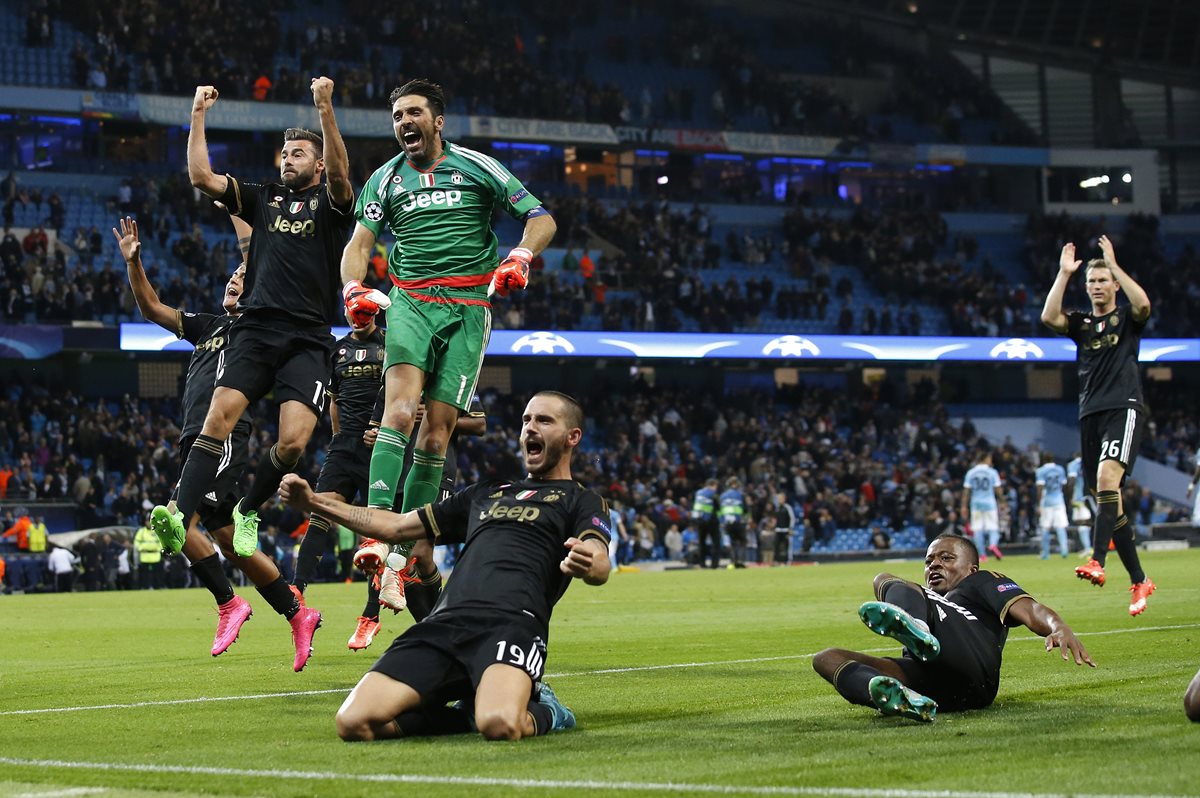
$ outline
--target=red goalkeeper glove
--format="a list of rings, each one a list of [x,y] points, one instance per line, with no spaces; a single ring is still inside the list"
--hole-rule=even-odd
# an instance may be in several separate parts
[[[353,280],[345,284],[342,292],[347,312],[356,318],[360,319],[386,309],[390,306],[391,302],[387,295],[376,289],[365,286],[358,280]]]
[[[516,247],[509,254],[500,264],[494,273],[493,282],[495,293],[502,297],[506,297],[512,290],[524,289],[528,286],[529,278],[529,266],[534,255],[528,248]]]

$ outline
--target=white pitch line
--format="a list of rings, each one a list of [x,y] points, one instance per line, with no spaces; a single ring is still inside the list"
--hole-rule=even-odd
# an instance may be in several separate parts
[[[446,776],[440,775],[339,773],[323,771],[262,770],[197,766],[181,766],[23,759],[0,757],[0,764],[19,766],[97,771],[197,775],[284,780],[329,781],[356,781],[360,782],[519,788],[760,795],[805,796],[833,795],[851,798],[1196,798],[1198,796],[1114,795],[1074,793],[985,792],[981,791],[923,790],[865,787],[765,786],[693,783],[531,779]]]
[[[26,715],[167,706],[229,701],[244,701],[332,694],[347,694],[351,687],[333,689],[212,697],[202,697],[157,701],[0,711],[0,716]],[[748,664],[813,658],[814,653],[799,654],[725,660],[624,667],[571,672],[548,673],[544,676],[548,679],[555,679],[664,670]],[[1077,632],[1077,636],[1082,637],[1199,628],[1200,623],[1108,630],[1092,632]],[[863,653],[884,653],[896,650],[896,645],[862,649]],[[1042,637],[1027,636],[1010,638],[1011,642],[1044,641]]]
[[[12,798],[72,798],[75,796],[92,795],[107,792],[109,788],[70,788],[57,790],[16,793]]]

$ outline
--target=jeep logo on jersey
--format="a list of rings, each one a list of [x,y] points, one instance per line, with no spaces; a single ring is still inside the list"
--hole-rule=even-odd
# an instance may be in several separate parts
[[[364,208],[364,215],[368,220],[377,222],[383,219],[384,213],[383,207],[381,203],[377,201],[371,201]]]
[[[522,523],[527,523],[535,520],[540,516],[541,508],[534,506],[508,505],[496,500],[489,508],[480,512],[479,521],[485,521],[490,519],[503,520],[512,520]]]
[[[435,175],[432,173],[421,173],[419,176],[419,185],[423,188],[433,188],[435,184]]]
[[[410,194],[407,200],[400,208],[404,211],[411,211],[417,208],[428,208],[432,206],[440,206],[451,207],[462,202],[462,193],[458,190],[443,191],[437,190],[428,193],[416,194]]]
[[[298,234],[306,237],[315,234],[315,221],[311,219],[303,221],[299,220],[292,222],[283,219],[282,216],[277,216],[267,228],[267,232],[275,232],[288,233],[294,235]]]
[[[293,201],[289,206],[288,210],[289,214],[295,214],[301,211],[303,207],[304,203],[301,199],[300,201]]]

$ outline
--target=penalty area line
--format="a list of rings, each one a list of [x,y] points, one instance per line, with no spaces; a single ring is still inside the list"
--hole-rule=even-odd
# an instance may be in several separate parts
[[[1081,798],[1118,798],[1114,796],[1080,793],[1065,794],[1061,793],[1003,792],[901,789],[882,787],[825,787],[792,785],[764,786],[693,783],[539,779],[403,774],[375,774],[212,767],[41,760],[0,757],[0,764],[48,769],[64,769],[88,772],[109,772],[195,775],[282,780],[335,781],[446,786],[459,786],[647,792],[784,796],[839,796],[843,798]],[[1120,798],[1196,798],[1192,796],[1143,796],[1125,795]]]

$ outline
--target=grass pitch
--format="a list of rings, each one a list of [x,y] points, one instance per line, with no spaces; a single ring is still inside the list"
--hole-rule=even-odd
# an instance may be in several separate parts
[[[216,618],[204,590],[0,597],[0,796],[373,796],[419,792],[422,796],[481,795],[677,794],[890,796],[905,798],[962,795],[1200,795],[1200,725],[1187,722],[1180,699],[1200,663],[1199,551],[1145,553],[1144,565],[1159,586],[1144,616],[1129,617],[1121,567],[1113,556],[1110,585],[1097,590],[1070,575],[1077,559],[1010,557],[995,565],[1071,623],[1100,667],[1094,670],[1065,663],[1023,628],[1011,632],[999,697],[989,710],[941,716],[928,726],[848,705],[811,670],[811,654],[829,646],[898,654],[898,647],[868,631],[857,619],[856,607],[870,596],[870,578],[882,568],[918,580],[921,563],[846,564],[768,569],[621,573],[599,590],[575,584],[558,607],[552,625],[547,679],[580,719],[578,730],[515,743],[488,743],[476,736],[345,745],[334,734],[333,717],[345,694],[408,619],[388,617],[374,647],[357,655],[344,647],[363,600],[363,585],[315,585],[308,601],[325,615],[308,668],[294,675],[289,628],[252,589],[239,591],[256,607],[237,644],[218,659],[207,655]]]

